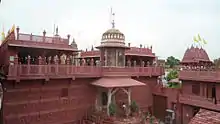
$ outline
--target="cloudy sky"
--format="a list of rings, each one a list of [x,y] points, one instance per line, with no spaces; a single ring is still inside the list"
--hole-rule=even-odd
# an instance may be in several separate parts
[[[80,49],[90,48],[92,44],[99,45],[102,33],[111,27],[110,24],[110,8],[112,7],[115,14],[116,29],[117,28],[126,35],[126,43],[130,42],[134,46],[139,46],[139,44],[148,45],[153,45],[153,50],[159,57],[164,58],[173,55],[181,60],[185,50],[193,44],[192,37],[198,33],[208,41],[208,44],[202,46],[207,50],[207,51],[211,59],[220,57],[220,33],[220,0],[2,0],[0,7],[0,32],[3,28],[7,30],[14,24],[20,27],[22,33],[31,33],[41,35],[44,29],[47,31],[47,35],[52,35],[54,24],[58,25],[59,29],[59,34],[65,38],[67,34],[71,34],[72,39],[74,37]]]

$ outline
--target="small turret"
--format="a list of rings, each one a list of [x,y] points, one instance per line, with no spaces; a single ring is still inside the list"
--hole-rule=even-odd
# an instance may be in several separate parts
[[[74,38],[73,39],[73,40],[71,44],[71,47],[75,49],[78,49],[77,45]]]

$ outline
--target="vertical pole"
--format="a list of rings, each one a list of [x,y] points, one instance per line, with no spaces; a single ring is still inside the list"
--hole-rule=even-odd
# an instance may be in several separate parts
[[[108,89],[108,96],[107,109],[107,113],[109,117],[110,115],[109,107],[111,103],[111,95],[112,97],[111,89]]]

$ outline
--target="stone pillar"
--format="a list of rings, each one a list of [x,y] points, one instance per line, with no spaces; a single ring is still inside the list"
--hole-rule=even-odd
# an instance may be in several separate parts
[[[48,63],[49,66],[51,63],[52,57],[50,55],[47,59]]]
[[[149,67],[150,66],[150,62],[148,60],[147,62],[147,66]]]
[[[53,60],[54,62],[54,64],[58,64],[59,62],[58,57],[59,56],[55,55]]]
[[[58,73],[58,69],[59,59],[57,55],[55,56],[54,57],[55,70],[56,75]]]
[[[145,61],[142,61],[141,66],[142,67],[146,66],[145,65]]]
[[[82,61],[82,66],[86,66],[86,60],[84,58],[80,61]]]
[[[70,57],[68,55],[66,59],[66,64],[69,65],[70,65]]]
[[[46,31],[44,29],[43,34],[43,42],[45,42],[46,36]]]
[[[30,62],[31,58],[28,54],[27,61],[27,66],[28,64],[27,72],[29,75],[30,71]]]
[[[43,64],[42,57],[40,55],[38,58],[38,63],[36,64],[41,65]],[[38,73],[41,74],[42,72],[42,66],[39,66],[39,68]]]
[[[17,65],[18,63],[18,55],[16,54],[14,58],[14,64]]]
[[[131,43],[128,43],[128,47],[130,47]]]
[[[33,37],[32,32],[30,35],[30,41],[32,41]]]
[[[92,58],[90,62],[90,65],[93,66],[94,66],[94,59]]]
[[[135,59],[133,63],[134,65],[135,68],[137,66],[136,61]]]
[[[128,67],[131,67],[131,61],[129,59],[127,62]]]
[[[111,103],[111,98],[112,100],[111,96],[112,98],[112,92],[111,94],[112,89],[108,89],[108,96],[107,109],[107,113],[109,117],[110,115],[109,107]]]
[[[19,34],[20,28],[18,27],[16,28],[17,34],[17,40],[19,40]]]
[[[68,34],[67,37],[68,43],[70,39],[70,34]]]
[[[27,61],[28,66],[30,63],[31,58],[28,54]]]
[[[42,63],[42,57],[40,55],[38,58],[38,65],[41,65]]]
[[[207,85],[208,84],[204,84],[204,94],[205,98],[208,98],[207,93],[207,88],[208,90]]]
[[[70,56],[68,55],[66,59],[66,66],[67,64],[66,71],[67,75],[72,72],[69,71],[73,68],[70,68],[70,63],[71,65],[70,60]]]
[[[14,73],[15,71],[17,75],[17,71],[19,75],[21,71],[20,69],[20,65],[17,64],[19,64],[18,61],[18,55],[16,54],[14,58],[14,66],[15,68],[14,69],[10,69],[11,66],[9,66],[9,70],[8,74],[9,76],[13,75],[14,77]]]
[[[131,104],[131,88],[128,88],[128,106],[129,110],[128,108],[128,114],[130,114],[131,110],[130,108]]]

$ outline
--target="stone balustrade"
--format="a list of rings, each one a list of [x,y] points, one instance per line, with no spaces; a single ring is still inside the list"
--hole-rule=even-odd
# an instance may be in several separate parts
[[[30,79],[47,78],[61,78],[82,77],[92,77],[111,76],[159,76],[163,74],[164,74],[164,69],[161,67],[134,67],[111,67],[91,66],[85,66],[65,65],[58,64],[42,65],[21,64],[17,64],[13,65],[9,65],[8,70],[8,79],[13,79],[11,80],[20,79],[25,79],[32,78]]]
[[[220,71],[203,71],[187,70],[183,70],[179,72],[179,79],[184,80],[191,80],[200,81],[215,82],[220,82]]]

